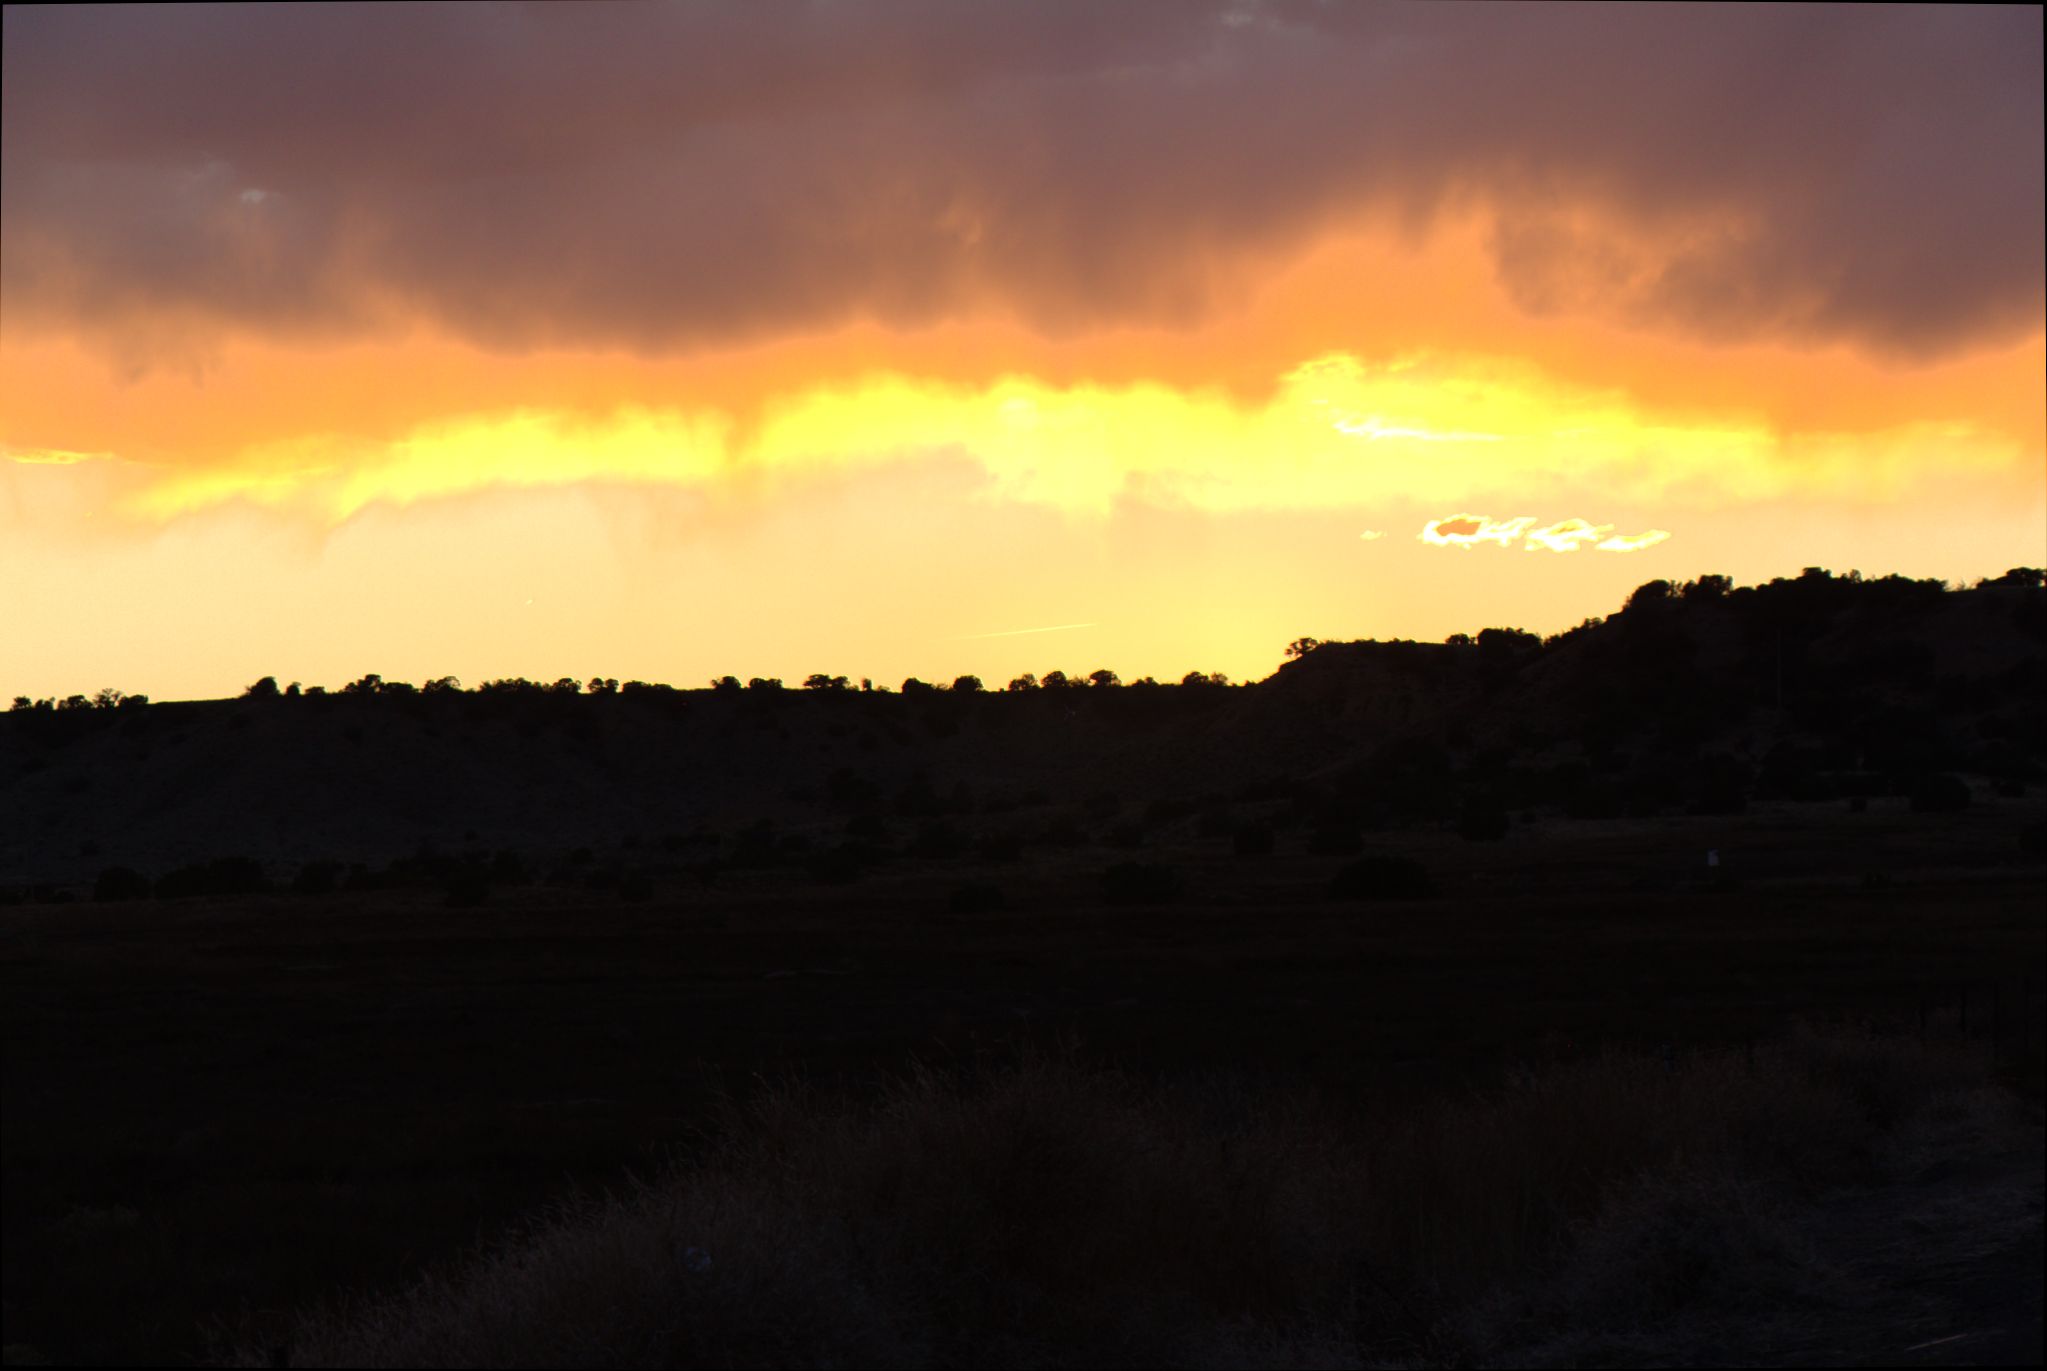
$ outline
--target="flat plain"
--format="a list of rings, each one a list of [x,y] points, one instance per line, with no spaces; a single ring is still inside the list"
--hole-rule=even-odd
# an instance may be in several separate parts
[[[350,1289],[387,1287],[492,1235],[572,1188],[615,1188],[696,1148],[717,1099],[793,1073],[842,1083],[1050,1039],[1147,1075],[1216,1074],[1330,1094],[1365,1110],[1488,1085],[1510,1068],[1620,1045],[1677,1051],[1773,1036],[1794,1020],[1866,1019],[1977,1039],[2005,1077],[2038,1098],[2047,872],[2020,835],[2040,818],[2038,797],[1989,798],[1958,814],[1915,814],[1903,802],[1756,805],[1738,816],[1521,823],[1499,843],[1418,830],[1367,835],[1366,850],[1416,858],[1436,877],[1437,894],[1421,900],[1332,901],[1326,886],[1350,857],[1313,856],[1283,827],[1273,856],[1244,857],[1188,820],[1154,827],[1136,852],[1079,844],[1003,860],[895,858],[848,885],[821,885],[799,869],[730,870],[711,883],[658,864],[624,901],[600,879],[501,885],[471,908],[424,889],[17,906],[1,910],[7,1338],[55,1359],[134,1363],[203,1356],[205,1328]],[[1175,871],[1182,893],[1153,905],[1105,901],[1100,873],[1132,858]],[[999,892],[1001,908],[957,912],[962,887]]]

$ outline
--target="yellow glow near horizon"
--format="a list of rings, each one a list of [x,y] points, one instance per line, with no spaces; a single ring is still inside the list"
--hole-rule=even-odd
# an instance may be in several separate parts
[[[338,524],[374,504],[404,505],[496,487],[564,486],[592,480],[716,490],[813,471],[951,453],[979,463],[991,481],[986,495],[1098,517],[1124,497],[1215,513],[1511,498],[1580,483],[1627,502],[1677,498],[1694,510],[1799,494],[1862,503],[1896,500],[1927,478],[2013,469],[2025,459],[2015,438],[1962,423],[1908,425],[1874,433],[1777,433],[1761,422],[1684,423],[1647,412],[1622,394],[1563,385],[1529,364],[1472,356],[1415,355],[1376,365],[1334,352],[1294,367],[1264,402],[1149,383],[1055,385],[1017,374],[978,386],[884,373],[767,402],[750,426],[717,409],[622,405],[606,415],[523,409],[425,423],[394,442],[331,434],[258,444],[215,466],[142,468],[122,507],[129,516],[155,522],[237,500]],[[1538,542],[1557,551],[1587,540],[1576,525],[1553,525]]]

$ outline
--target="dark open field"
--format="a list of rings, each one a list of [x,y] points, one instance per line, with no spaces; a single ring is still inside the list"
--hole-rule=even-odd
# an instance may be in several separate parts
[[[818,886],[794,870],[729,871],[708,887],[679,872],[658,876],[644,900],[549,884],[502,888],[471,909],[424,890],[29,906],[0,910],[0,1011],[5,1013],[5,1337],[58,1361],[142,1362],[203,1356],[206,1321],[282,1308],[345,1286],[386,1285],[465,1248],[574,1185],[605,1187],[691,1147],[715,1094],[788,1069],[849,1079],[1053,1034],[1146,1074],[1224,1070],[1383,1104],[1492,1082],[1508,1066],[1620,1043],[1689,1047],[1775,1034],[1796,1017],[1928,1018],[1929,1033],[1958,1034],[1963,1013],[2008,1078],[2038,1095],[2047,871],[2020,841],[2041,810],[2033,798],[1988,798],[1959,814],[1911,813],[1903,801],[1753,806],[1745,816],[1523,824],[1497,844],[1434,834],[1375,834],[1365,849],[1415,856],[1434,873],[1440,893],[1421,901],[1339,902],[1323,894],[1344,857],[1310,857],[1290,832],[1271,858],[1245,858],[1186,823],[1153,830],[1135,853],[1085,845],[1031,852],[1018,862],[900,858],[849,886]],[[1133,858],[1174,868],[1186,893],[1157,906],[1104,903],[1098,873]],[[998,888],[1004,909],[956,914],[949,897],[970,882]],[[1707,848],[1724,853],[1727,884],[1706,881]]]

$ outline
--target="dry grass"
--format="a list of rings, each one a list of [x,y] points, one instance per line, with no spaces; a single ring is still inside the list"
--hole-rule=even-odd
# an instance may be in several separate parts
[[[1345,1103],[1260,1092],[1227,1081],[1163,1087],[1056,1053],[950,1073],[918,1068],[866,1100],[781,1084],[733,1106],[701,1160],[626,1195],[567,1203],[513,1238],[396,1296],[340,1302],[297,1319],[289,1344],[294,1365],[683,1366],[1298,1366],[1683,1359],[1654,1341],[1674,1327],[1739,1318],[1817,1317],[1860,1298],[1802,1237],[1797,1215],[1820,1192],[1918,1162],[1936,1132],[1951,1146],[1994,1146],[2016,1126],[1971,1054],[1838,1029],[1801,1033],[1754,1054],[1608,1055],[1524,1074],[1500,1090],[1386,1118]],[[228,1355],[261,1365],[275,1350],[246,1334]]]

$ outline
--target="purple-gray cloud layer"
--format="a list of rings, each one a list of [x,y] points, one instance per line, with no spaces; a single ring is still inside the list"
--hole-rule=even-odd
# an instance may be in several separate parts
[[[2037,7],[1323,6],[1169,3],[968,5],[945,3],[8,8],[0,115],[0,288],[15,319],[114,332],[154,318],[295,332],[352,332],[416,314],[493,346],[575,343],[663,349],[827,326],[858,314],[904,325],[997,308],[1051,331],[1198,317],[1250,255],[1299,245],[1338,216],[1378,212],[1420,227],[1445,208],[1490,209],[1501,278],[1526,308],[1594,311],[1717,339],[1788,338],[1926,357],[2027,336],[2043,321],[2042,23]],[[1708,221],[1733,227],[1642,262],[1575,211],[1652,236]]]

